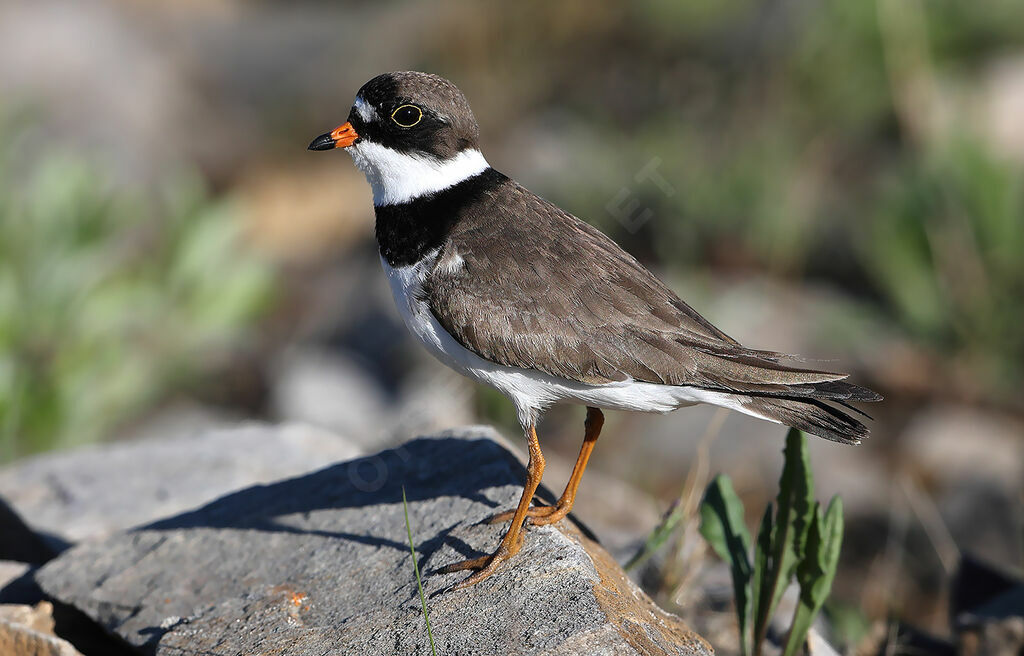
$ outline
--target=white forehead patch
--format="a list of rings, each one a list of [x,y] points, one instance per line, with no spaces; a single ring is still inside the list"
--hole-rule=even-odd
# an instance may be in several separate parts
[[[352,157],[357,167],[363,172],[372,187],[375,206],[399,204],[451,187],[486,170],[490,166],[478,149],[465,150],[446,160],[440,160],[428,155],[405,153],[368,141],[363,140],[345,149]]]
[[[353,106],[360,118],[367,123],[378,120],[378,115],[374,107],[367,102],[362,97],[357,96]]]

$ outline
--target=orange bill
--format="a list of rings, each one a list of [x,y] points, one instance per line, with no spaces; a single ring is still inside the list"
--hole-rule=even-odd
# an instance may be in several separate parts
[[[308,147],[309,150],[327,150],[335,148],[344,148],[350,146],[358,140],[359,136],[353,127],[350,122],[346,122],[331,132],[321,135],[312,141]]]

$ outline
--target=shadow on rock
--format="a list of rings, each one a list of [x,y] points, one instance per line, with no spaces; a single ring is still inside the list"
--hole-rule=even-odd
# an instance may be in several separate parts
[[[451,496],[497,508],[497,504],[481,492],[486,489],[506,485],[521,485],[525,477],[525,467],[506,450],[489,439],[463,439],[453,438],[415,439],[395,449],[331,466],[313,473],[271,484],[251,487],[225,496],[195,510],[141,527],[135,530],[175,530],[189,528],[227,528],[313,535],[347,540],[371,546],[408,550],[408,543],[389,538],[344,531],[293,525],[283,518],[296,515],[307,516],[318,511],[371,507],[402,502],[403,486],[409,503]],[[444,543],[469,557],[481,554],[461,541],[449,536],[451,530],[462,522],[456,522],[439,530],[435,536],[416,545],[426,560]]]

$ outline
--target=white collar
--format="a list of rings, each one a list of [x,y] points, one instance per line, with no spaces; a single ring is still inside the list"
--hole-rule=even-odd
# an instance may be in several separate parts
[[[486,170],[490,166],[478,149],[463,150],[452,158],[441,160],[428,156],[403,153],[384,146],[363,140],[347,148],[357,167],[363,172],[372,188],[375,207],[405,203],[417,198],[451,187]]]

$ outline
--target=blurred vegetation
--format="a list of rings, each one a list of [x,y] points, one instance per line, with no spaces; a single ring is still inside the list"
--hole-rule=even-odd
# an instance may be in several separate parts
[[[939,153],[896,169],[886,178],[858,247],[859,256],[903,324],[916,335],[946,350],[962,351],[975,360],[974,368],[993,383],[1020,384],[1024,357],[1024,257],[1024,177],[1017,171],[1000,163],[975,142],[965,139],[946,144]]]
[[[210,198],[195,178],[179,178],[153,193],[115,187],[83,159],[70,155],[44,155],[35,160],[9,148],[0,157],[0,462],[30,452],[96,440],[176,385],[203,371],[250,326],[270,297],[270,270],[239,247],[238,225],[230,203]]]

